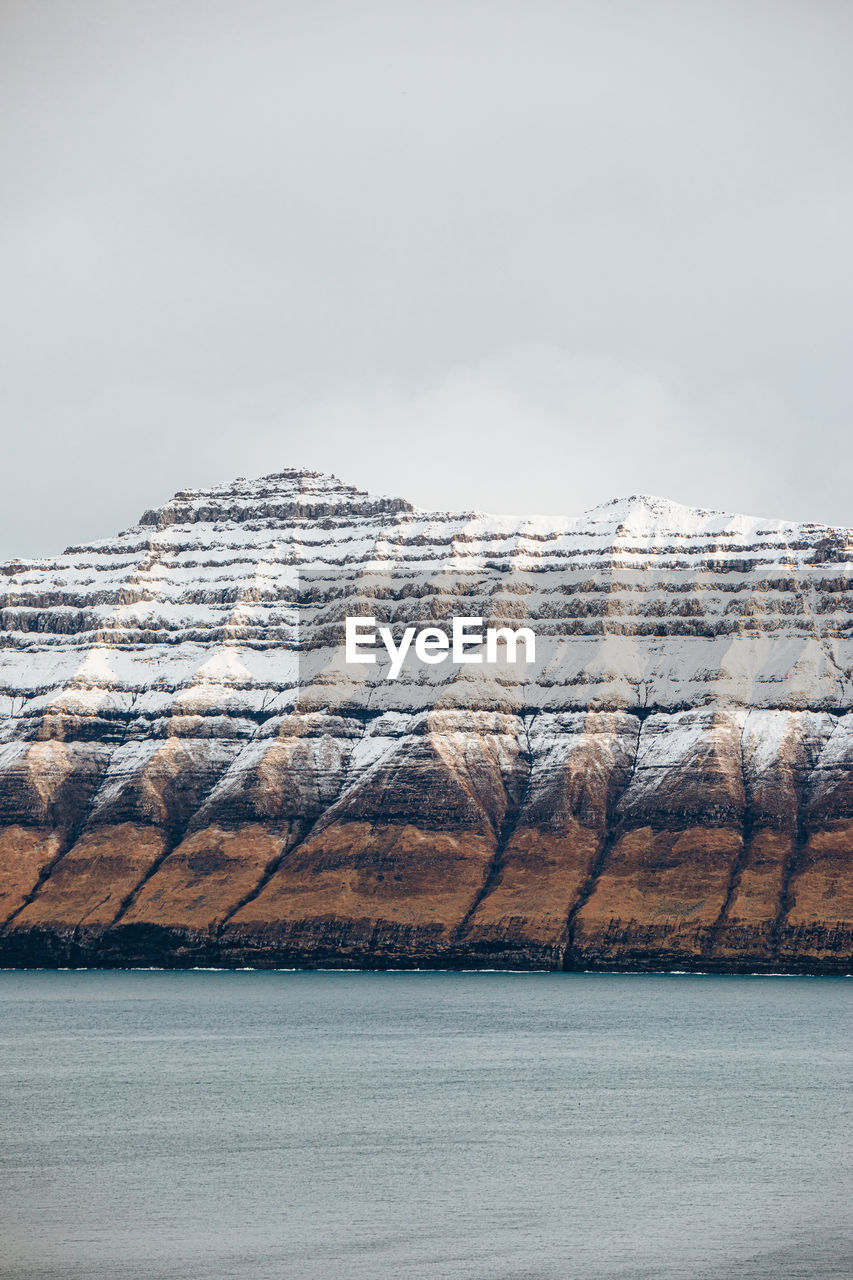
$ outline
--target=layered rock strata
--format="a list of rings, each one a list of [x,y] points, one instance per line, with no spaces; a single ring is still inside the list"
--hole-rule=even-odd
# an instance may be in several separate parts
[[[287,472],[206,491],[185,491],[114,539],[0,569],[0,964],[314,965],[676,969],[838,972],[853,971],[853,553],[849,531],[698,511],[644,497],[615,501],[574,518],[514,518],[418,511],[401,499],[375,498],[313,472]],[[369,614],[395,631],[415,622],[446,629],[453,614],[535,630],[536,660],[458,666],[410,661],[392,682],[382,661],[355,669],[343,660],[343,619]]]

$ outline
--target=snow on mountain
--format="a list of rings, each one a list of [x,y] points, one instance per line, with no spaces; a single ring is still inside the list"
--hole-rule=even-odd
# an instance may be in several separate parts
[[[117,537],[0,567],[0,964],[281,964],[696,968],[848,972],[853,968],[853,767],[850,531],[693,509],[643,494],[617,499],[574,517],[520,517],[418,510],[401,498],[373,496],[311,471],[289,472],[178,494]],[[408,626],[449,629],[455,615],[534,630],[536,660],[462,665],[409,660],[394,682],[380,663],[355,668],[344,660],[344,619],[372,615],[398,640]]]
[[[437,705],[503,709],[674,708],[719,700],[744,706],[837,709],[850,707],[853,682],[850,531],[694,509],[644,494],[612,500],[574,517],[516,517],[418,510],[401,498],[375,497],[318,472],[285,471],[204,490],[183,490],[124,533],[39,560],[17,561],[0,567],[0,700],[4,738],[55,732],[44,725],[89,718],[105,733],[159,733],[177,716],[225,713],[237,735],[252,734],[262,717],[298,706],[330,705],[408,710]],[[536,666],[500,672],[409,664],[394,684],[368,669],[347,670],[340,653],[342,618],[372,609],[393,624],[442,621],[455,612],[536,629]]]

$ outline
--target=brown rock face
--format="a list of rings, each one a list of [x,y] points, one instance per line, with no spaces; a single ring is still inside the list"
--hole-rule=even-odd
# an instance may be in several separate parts
[[[791,865],[785,896],[785,912],[778,929],[778,955],[785,965],[798,965],[806,958],[814,969],[850,969],[853,952],[853,877],[850,870],[853,859],[853,715],[842,716],[829,732],[825,745],[807,779],[803,821],[803,841]]]
[[[825,714],[710,708],[642,717],[625,712],[507,714],[456,710],[357,718],[316,712],[278,717],[267,736],[246,742],[174,737],[116,747],[46,742],[27,745],[7,759],[6,822],[0,833],[4,921],[0,952],[5,963],[108,963],[732,969],[847,972],[853,945],[853,890],[849,873],[853,833],[853,718]]]
[[[522,755],[518,721],[508,716],[436,712],[413,719],[403,737],[379,738],[381,757],[356,779],[303,843],[286,855],[267,883],[233,916],[223,935],[223,943],[243,960],[272,946],[285,946],[294,960],[338,963],[356,959],[381,964],[392,954],[397,963],[450,963],[455,957],[455,938],[489,882],[501,842],[501,831],[517,804],[528,766]]]
[[[807,958],[813,967],[849,968],[853,942],[853,888],[850,881],[850,864],[853,851],[853,823],[840,822],[833,829],[812,833],[800,855],[788,885],[786,913],[780,927],[778,954],[783,963],[797,963]]]
[[[102,929],[114,920],[133,891],[150,872],[165,850],[164,834],[155,828],[132,823],[123,823],[84,833],[59,861],[41,889],[16,918],[15,929],[39,930],[54,927],[61,931],[79,928]]]
[[[339,717],[308,716],[283,718],[277,736],[255,742],[238,754],[191,819],[189,830],[140,889],[101,945],[108,954],[169,959],[172,954],[203,955],[228,918],[260,888],[288,850],[305,837],[313,822],[339,792],[360,729],[357,724]]]
[[[287,472],[204,491],[185,491],[110,542],[72,549],[53,560],[0,566],[0,964],[422,966],[742,970],[836,973],[853,972],[853,549],[849,531],[693,511],[653,498],[620,499],[578,517],[549,520],[418,511],[401,499],[374,498],[324,475]],[[341,654],[342,619],[349,614],[385,620],[399,640],[404,625],[447,627],[450,616],[472,616],[536,630],[537,662],[444,667],[425,659],[388,680],[379,663],[354,671]]]
[[[652,716],[643,726],[631,780],[616,809],[613,835],[595,880],[574,921],[573,945],[581,954],[597,961],[641,963],[651,950],[675,962],[697,962],[712,949],[714,928],[726,905],[728,892],[742,854],[745,799],[740,728],[734,716],[712,712],[666,717]]]
[[[637,746],[639,723],[634,717],[604,713],[535,717],[525,735],[530,764],[518,817],[508,833],[485,893],[470,914],[461,933],[467,954],[522,966],[537,958],[544,968],[561,964],[568,943],[570,919],[606,843],[609,815],[630,774]]]
[[[4,921],[14,917],[26,904],[62,850],[62,839],[60,834],[50,829],[13,825],[5,828],[0,834],[0,912]]]

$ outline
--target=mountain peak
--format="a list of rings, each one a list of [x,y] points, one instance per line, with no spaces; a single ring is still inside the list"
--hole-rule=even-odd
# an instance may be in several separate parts
[[[208,488],[179,490],[164,506],[146,510],[138,524],[162,529],[177,524],[213,523],[290,518],[320,519],[330,517],[379,515],[412,510],[412,505],[403,498],[377,496],[344,483],[334,475],[306,469],[286,469],[254,479],[242,477]]]
[[[759,529],[778,534],[792,527],[790,522],[686,505],[655,495],[637,493],[603,502],[585,512],[582,517],[592,524],[609,526],[614,536],[650,537],[655,538],[666,535],[693,536],[716,536],[727,534],[754,536]]]
[[[682,520],[686,515],[703,517],[727,515],[722,511],[688,506],[660,496],[643,493],[637,493],[610,499],[592,508],[587,514],[600,514],[609,519],[632,519],[641,516],[651,516],[657,520],[676,519]]]

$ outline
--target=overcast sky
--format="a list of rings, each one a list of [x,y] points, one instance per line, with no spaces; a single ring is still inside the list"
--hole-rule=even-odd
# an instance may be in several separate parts
[[[125,527],[177,489],[303,465],[429,506],[572,514],[612,496],[648,491],[690,504],[851,524],[853,270],[853,5],[847,0],[628,0],[475,2],[339,0],[0,0],[0,165],[2,197],[0,558],[45,553]]]

